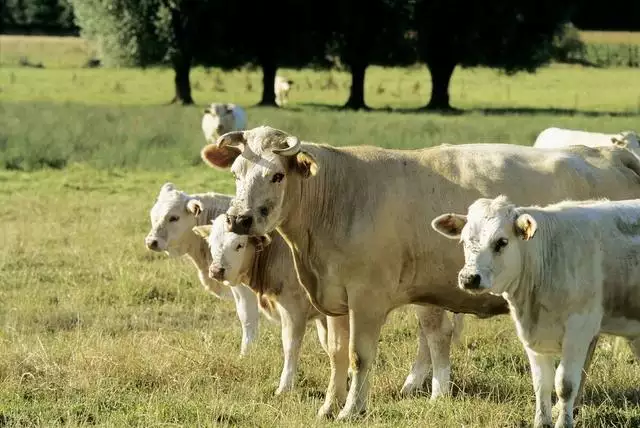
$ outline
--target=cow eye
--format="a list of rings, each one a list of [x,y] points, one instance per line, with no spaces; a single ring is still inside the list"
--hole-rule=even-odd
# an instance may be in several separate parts
[[[498,252],[503,248],[507,246],[508,242],[509,241],[505,238],[501,238],[497,240],[494,245],[494,252]]]
[[[236,248],[236,252],[237,251],[243,248],[243,245],[242,244],[238,244]]]
[[[274,183],[280,182],[284,177],[284,174],[280,173],[275,173],[272,178],[271,182]]]
[[[169,218],[169,222],[175,222],[179,220],[179,217],[177,216],[172,216]]]

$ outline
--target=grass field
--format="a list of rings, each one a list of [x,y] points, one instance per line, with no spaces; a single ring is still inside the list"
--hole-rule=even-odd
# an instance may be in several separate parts
[[[556,65],[534,74],[508,78],[485,69],[457,70],[452,83],[452,104],[468,111],[457,116],[385,112],[341,112],[328,107],[345,101],[347,75],[332,73],[339,89],[323,91],[330,73],[286,70],[301,85],[292,91],[290,109],[250,108],[259,99],[259,73],[219,73],[225,92],[213,90],[217,72],[193,71],[194,95],[200,106],[187,108],[163,105],[171,96],[171,73],[166,70],[92,70],[76,68],[84,61],[54,63],[53,42],[39,38],[27,55],[34,61],[45,61],[46,69],[8,67],[11,50],[0,40],[0,212],[0,426],[196,426],[295,427],[315,425],[315,411],[321,405],[330,366],[311,330],[305,340],[296,391],[282,398],[273,398],[282,364],[278,327],[262,320],[257,352],[239,360],[240,330],[232,303],[213,299],[203,291],[189,262],[146,251],[142,242],[149,228],[148,212],[161,185],[168,180],[189,192],[234,190],[231,175],[205,167],[198,155],[204,142],[200,131],[201,105],[216,99],[247,105],[250,125],[269,124],[311,140],[336,144],[374,144],[386,147],[416,148],[442,143],[487,142],[530,144],[544,127],[557,126],[612,132],[640,128],[640,80],[635,69],[598,70]],[[402,400],[397,394],[414,358],[417,326],[412,312],[401,308],[392,314],[384,329],[374,375],[369,413],[363,422],[325,425],[381,427],[529,427],[533,417],[534,400],[527,360],[508,317],[480,321],[468,316],[462,343],[453,350],[454,397],[431,404],[426,395]],[[603,347],[597,352],[587,385],[582,422],[585,427],[636,427],[640,425],[640,368],[626,348],[620,356]],[[408,108],[425,104],[428,93],[428,73],[423,69],[370,69],[366,98],[372,107]],[[253,91],[247,91],[246,77],[252,79]]]

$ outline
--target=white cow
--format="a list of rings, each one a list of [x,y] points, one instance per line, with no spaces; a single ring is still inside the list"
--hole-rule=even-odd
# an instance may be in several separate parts
[[[228,208],[231,196],[214,193],[203,193],[190,195],[176,188],[173,183],[167,182],[161,188],[156,201],[150,211],[150,215],[152,227],[145,239],[145,245],[150,250],[158,252],[165,252],[172,256],[178,256],[187,255],[194,264],[198,272],[199,279],[204,288],[217,297],[227,300],[233,297],[242,328],[242,339],[240,355],[247,355],[250,345],[257,339],[259,314],[258,303],[255,294],[245,286],[230,288],[208,277],[208,271],[211,259],[208,246],[191,231],[193,227],[210,223],[218,215],[225,212]]]
[[[212,103],[204,109],[201,126],[205,138],[207,142],[213,142],[221,135],[227,132],[238,130],[243,130],[247,128],[247,116],[245,110],[241,107],[237,105],[229,103]]]
[[[194,232],[207,240],[211,253],[209,276],[232,286],[246,283],[257,295],[261,308],[275,308],[281,321],[281,336],[284,355],[284,364],[276,395],[293,388],[300,350],[308,321],[315,320],[319,339],[324,350],[328,353],[326,317],[314,308],[297,279],[293,258],[287,244],[278,232],[258,237],[237,234],[228,230],[226,215],[220,215],[209,225],[193,227]],[[448,335],[457,343],[463,328],[463,314],[454,314],[452,323],[444,312],[435,310],[429,311],[417,306],[419,324],[419,347],[416,359],[400,393],[406,396],[418,390],[423,384],[433,365],[432,399],[450,393],[449,373],[450,369]]]
[[[294,81],[279,75],[275,77],[274,85],[275,97],[276,97],[275,101],[278,106],[285,106],[288,102],[288,96]]]
[[[536,400],[535,427],[551,426],[551,395],[554,383],[554,355],[561,355],[561,362],[555,373],[555,387],[559,400],[559,416],[555,427],[573,427],[573,406],[582,378],[582,369],[591,342],[601,333],[616,335],[627,339],[636,357],[640,359],[640,200],[606,201],[567,201],[543,207],[516,207],[504,195],[493,199],[480,198],[469,206],[468,215],[444,214],[431,221],[433,229],[450,238],[461,240],[464,246],[465,263],[458,276],[459,287],[475,294],[488,293],[502,296],[508,301],[519,339],[523,344],[530,361]]]
[[[626,148],[635,152],[640,150],[640,138],[635,131],[623,131],[617,134],[608,134],[552,127],[544,130],[539,134],[534,143],[533,147],[544,148],[559,148],[574,145],[583,145],[591,147],[606,146],[614,145],[622,148]]]

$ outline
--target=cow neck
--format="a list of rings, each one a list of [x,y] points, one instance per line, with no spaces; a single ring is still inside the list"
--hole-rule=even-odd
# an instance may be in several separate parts
[[[254,254],[252,264],[250,271],[249,286],[253,291],[259,295],[263,295],[267,287],[266,286],[266,279],[267,268],[269,264],[269,258],[270,250],[269,245],[258,252],[254,245]]]

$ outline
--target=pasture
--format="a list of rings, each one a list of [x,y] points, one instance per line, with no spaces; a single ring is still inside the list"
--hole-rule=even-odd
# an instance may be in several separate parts
[[[451,87],[452,105],[466,110],[463,114],[446,116],[403,111],[388,112],[385,107],[408,109],[426,104],[429,91],[428,73],[424,68],[388,69],[373,67],[367,74],[367,101],[377,112],[343,112],[330,107],[346,101],[348,74],[306,70],[282,70],[295,81],[289,109],[251,108],[260,96],[260,72],[246,70],[233,72],[197,69],[191,73],[197,107],[164,106],[172,95],[172,74],[169,70],[81,69],[82,62],[52,54],[65,43],[36,40],[35,46],[23,40],[19,52],[0,37],[0,220],[0,426],[191,426],[298,427],[307,425],[387,427],[529,427],[535,403],[527,359],[508,316],[479,321],[468,315],[461,343],[452,349],[454,396],[431,404],[428,393],[411,399],[397,396],[415,355],[417,323],[411,310],[400,309],[392,313],[383,331],[373,379],[369,412],[364,420],[351,423],[315,422],[315,411],[321,405],[330,367],[310,325],[302,351],[296,390],[282,397],[273,397],[282,365],[279,327],[262,318],[257,348],[247,358],[239,359],[240,329],[232,302],[215,300],[203,290],[189,261],[148,252],[142,243],[150,226],[148,212],[161,185],[168,180],[189,193],[207,191],[234,192],[232,175],[205,167],[198,154],[204,143],[200,128],[202,105],[214,100],[231,101],[247,107],[250,127],[266,123],[310,140],[338,145],[369,144],[400,148],[418,148],[442,143],[485,142],[532,144],[538,132],[550,125],[606,132],[640,128],[640,82],[637,69],[593,69],[558,65],[510,78],[486,69],[457,69]],[[586,389],[581,420],[583,427],[631,427],[640,425],[640,369],[625,346],[618,355],[602,344],[596,352]],[[33,62],[43,61],[45,69],[19,68],[7,58],[19,58],[24,50]]]

